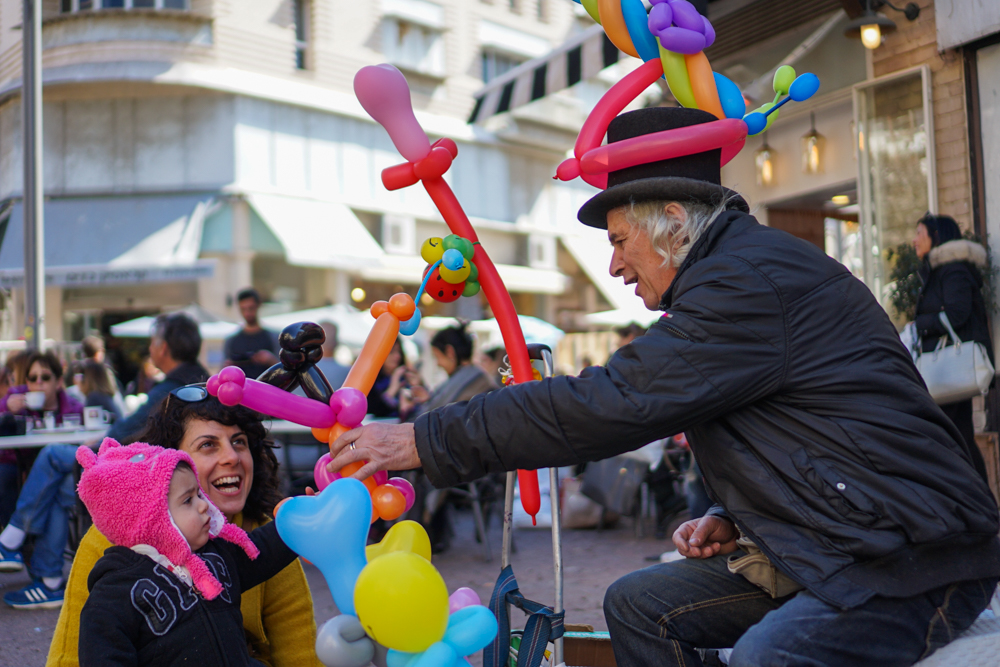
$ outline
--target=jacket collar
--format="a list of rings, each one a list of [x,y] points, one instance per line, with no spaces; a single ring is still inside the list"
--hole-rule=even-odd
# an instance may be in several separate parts
[[[932,248],[928,254],[928,261],[931,269],[950,263],[959,262],[968,262],[982,269],[987,266],[987,257],[986,250],[981,244],[962,239],[957,239]]]
[[[697,262],[713,253],[723,241],[741,233],[749,228],[759,224],[756,219],[748,214],[738,210],[728,210],[723,212],[709,225],[707,229],[691,248],[687,256],[675,276],[670,286],[660,299],[659,310],[668,310],[672,303],[673,292],[682,274]]]

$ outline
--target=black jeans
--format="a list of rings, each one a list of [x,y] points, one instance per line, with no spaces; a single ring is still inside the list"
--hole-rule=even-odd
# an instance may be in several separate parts
[[[912,665],[966,630],[988,605],[998,582],[996,578],[948,585],[911,598],[897,599],[875,597],[857,608],[844,611],[828,605],[805,590],[778,600],[727,569],[725,555],[706,559],[688,559],[652,566],[621,578],[609,587],[603,604],[617,663],[634,667],[646,665],[695,667],[703,665],[695,648],[733,648],[730,667],[830,666],[875,666],[884,667]]]

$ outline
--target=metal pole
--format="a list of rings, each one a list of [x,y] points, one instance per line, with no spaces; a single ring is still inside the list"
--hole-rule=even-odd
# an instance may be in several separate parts
[[[44,225],[43,216],[42,107],[41,0],[23,0],[22,41],[22,125],[24,182],[23,187],[24,273],[25,312],[24,335],[28,349],[40,349],[45,337]]]
[[[549,470],[550,480],[550,500],[552,525],[551,531],[553,554],[555,589],[554,611],[559,612],[564,611],[564,582],[563,559],[561,539],[561,517],[559,501],[559,491],[558,468],[552,466]],[[554,641],[554,649],[553,658],[550,664],[557,666],[563,665],[564,660],[563,639],[559,638]],[[543,349],[542,354],[546,377],[551,377],[554,372],[554,365],[551,351]]]

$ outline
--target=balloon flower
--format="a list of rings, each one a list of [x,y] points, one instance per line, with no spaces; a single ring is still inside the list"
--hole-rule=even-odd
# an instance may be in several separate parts
[[[478,270],[472,262],[475,250],[472,242],[457,235],[453,234],[443,238],[435,237],[427,239],[421,246],[421,256],[429,265],[425,271],[423,281],[416,298],[418,302],[423,291],[436,300],[445,304],[454,301],[460,296],[472,297],[479,293]]]
[[[483,649],[498,632],[497,620],[471,589],[458,589],[449,596],[442,577],[430,562],[430,542],[425,530],[417,522],[405,521],[393,525],[380,543],[365,547],[370,507],[365,487],[355,479],[337,479],[317,495],[296,497],[284,502],[274,516],[279,534],[290,548],[319,567],[342,614],[321,626],[317,640],[317,654],[328,667],[362,667],[370,662],[374,649],[369,638],[389,648],[388,665],[403,667],[464,667],[464,657]]]

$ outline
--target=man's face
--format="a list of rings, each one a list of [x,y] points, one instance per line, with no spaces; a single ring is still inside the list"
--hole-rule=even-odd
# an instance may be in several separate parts
[[[168,357],[169,349],[164,339],[154,335],[151,337],[149,349],[150,354],[149,359],[153,365],[162,370],[162,364]]]
[[[252,327],[258,325],[257,314],[259,307],[259,303],[254,298],[249,298],[238,301],[238,304],[241,314],[247,325]]]
[[[610,211],[607,215],[609,240],[613,248],[613,253],[609,271],[612,276],[622,278],[626,285],[636,284],[635,294],[642,299],[646,308],[653,311],[657,310],[662,295],[667,291],[676,273],[676,269],[671,266],[665,266],[663,257],[657,253],[645,232],[640,227],[631,225],[626,219],[625,206]]]

